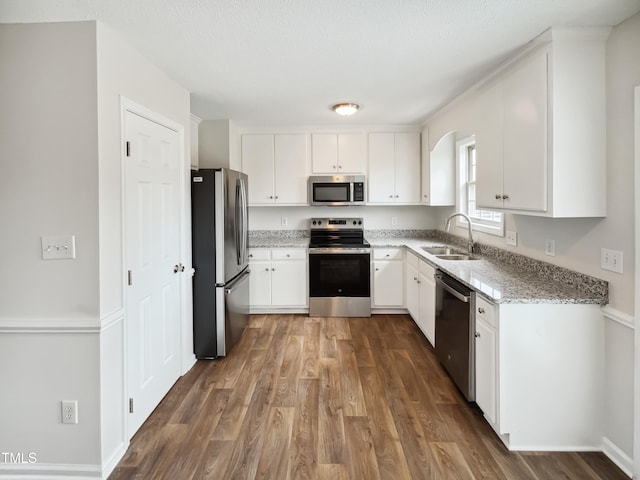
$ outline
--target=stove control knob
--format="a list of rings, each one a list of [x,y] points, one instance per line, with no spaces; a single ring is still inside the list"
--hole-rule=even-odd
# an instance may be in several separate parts
[[[355,225],[358,223],[354,220],[353,223]]]
[[[359,225],[362,225],[362,221],[360,219],[358,222]]]
[[[321,225],[322,223],[322,222],[320,219],[318,222],[318,225]]]
[[[316,223],[316,220],[313,220],[312,224],[315,225],[316,225],[317,221]]]

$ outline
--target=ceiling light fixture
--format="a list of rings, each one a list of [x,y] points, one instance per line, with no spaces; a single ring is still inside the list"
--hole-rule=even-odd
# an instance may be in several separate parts
[[[354,114],[359,109],[359,105],[354,103],[340,103],[332,106],[332,110],[338,114],[344,116],[349,116]]]

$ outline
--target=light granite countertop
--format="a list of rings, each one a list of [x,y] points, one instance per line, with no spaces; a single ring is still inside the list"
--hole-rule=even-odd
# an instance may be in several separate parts
[[[455,278],[462,283],[470,287],[490,301],[496,303],[604,304],[608,303],[608,282],[544,262],[536,260],[493,247],[484,245],[478,245],[480,253],[474,254],[475,260],[444,260],[425,252],[421,247],[434,246],[449,246],[464,251],[464,239],[438,231],[365,231],[365,237],[373,248],[394,247],[404,247],[431,265]],[[250,248],[307,247],[309,239],[304,231],[260,231],[250,233],[249,244]]]

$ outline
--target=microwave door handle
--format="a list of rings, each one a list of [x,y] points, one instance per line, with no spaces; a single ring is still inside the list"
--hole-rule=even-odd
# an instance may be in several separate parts
[[[350,182],[349,185],[349,200],[350,202],[354,201],[354,182]]]

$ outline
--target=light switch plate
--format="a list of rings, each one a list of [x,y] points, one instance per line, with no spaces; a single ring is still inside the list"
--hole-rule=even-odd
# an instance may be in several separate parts
[[[508,231],[507,229],[506,234],[506,242],[508,245],[517,246],[517,232],[513,231]]]
[[[42,259],[46,260],[57,259],[76,259],[75,244],[75,235],[56,235],[54,236],[43,236],[41,239],[42,255]]]

